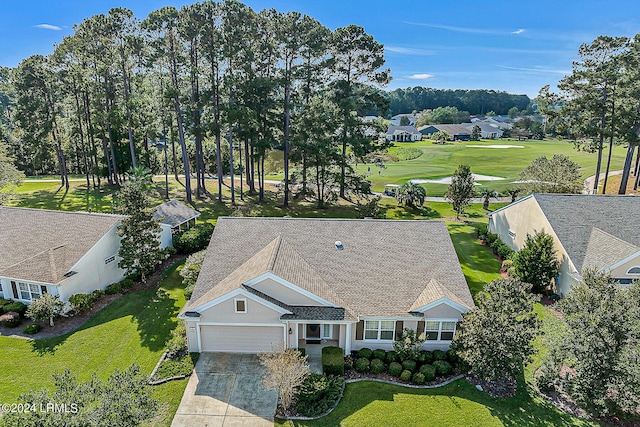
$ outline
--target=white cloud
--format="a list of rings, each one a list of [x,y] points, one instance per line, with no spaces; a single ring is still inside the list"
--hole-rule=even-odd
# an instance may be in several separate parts
[[[416,55],[435,55],[437,51],[415,48],[410,48],[398,46],[388,46],[384,46],[385,51],[399,54]]]
[[[418,73],[408,76],[407,77],[407,78],[415,80],[425,80],[434,77],[434,75],[433,74],[423,73]]]
[[[514,34],[518,35],[523,33],[527,30],[523,29],[519,29],[517,30],[512,32],[512,34]]]
[[[403,21],[404,24],[412,25],[421,26],[432,28],[442,29],[455,32],[467,33],[480,34],[505,34],[499,32],[485,29],[466,27],[460,27],[445,25],[432,24],[415,22]]]
[[[49,30],[59,31],[62,29],[61,27],[44,23],[46,24],[42,24],[34,25],[35,28],[37,28]]]
[[[522,71],[540,73],[546,73],[559,74],[566,75],[571,74],[571,70],[550,69],[539,67],[534,68],[516,67],[497,65],[497,67],[510,70]]]

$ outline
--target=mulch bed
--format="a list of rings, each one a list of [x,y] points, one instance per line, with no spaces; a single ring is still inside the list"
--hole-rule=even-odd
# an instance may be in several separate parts
[[[475,386],[480,386],[484,392],[495,398],[507,398],[512,397],[515,395],[517,388],[517,384],[516,380],[508,380],[488,382],[475,376],[470,375],[466,377],[467,381]]]
[[[405,385],[415,386],[415,384],[408,382],[403,381],[399,378],[392,375],[386,372],[378,374],[368,373],[360,373],[353,369],[345,370],[345,374],[344,376],[345,380],[362,379],[376,379],[388,381]],[[439,377],[430,382],[426,382],[422,386],[435,386],[440,384],[453,378],[460,373],[452,372],[451,374],[445,377]]]
[[[47,322],[34,322],[26,317],[18,327],[12,328],[7,328],[0,325],[0,336],[27,339],[44,339],[59,336],[73,331],[77,329],[96,313],[122,296],[122,294],[117,294],[113,295],[105,295],[96,302],[91,309],[80,315],[74,315],[63,317],[56,319],[53,327],[50,327]],[[187,255],[179,254],[171,256],[160,264],[152,275],[148,277],[146,283],[138,282],[126,293],[137,292],[158,287],[167,268],[174,263],[182,259],[187,257]],[[28,323],[40,323],[44,328],[36,334],[31,335],[23,333],[22,330]]]

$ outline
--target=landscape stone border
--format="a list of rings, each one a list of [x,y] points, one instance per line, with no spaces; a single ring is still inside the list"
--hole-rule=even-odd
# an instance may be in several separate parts
[[[160,359],[149,376],[148,384],[153,386],[162,384],[170,381],[184,379],[189,377],[193,374],[193,370],[190,374],[184,375],[180,375],[162,379],[155,381],[151,381],[157,371],[162,363],[163,361],[167,360],[168,350],[165,350]]]
[[[277,418],[285,420],[298,420],[302,421],[319,419],[328,415],[335,409],[341,400],[347,383],[354,383],[364,381],[371,381],[385,383],[398,386],[417,389],[432,389],[442,387],[460,379],[464,378],[464,375],[457,375],[441,383],[433,385],[417,385],[402,383],[394,381],[372,378],[357,378],[345,380],[339,396],[334,405],[326,412],[314,417],[296,416],[277,416]]]

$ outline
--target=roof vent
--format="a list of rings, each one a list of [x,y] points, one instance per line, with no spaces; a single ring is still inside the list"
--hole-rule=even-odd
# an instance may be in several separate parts
[[[343,250],[344,248],[343,243],[340,241],[336,241],[335,243],[335,247],[340,250]]]

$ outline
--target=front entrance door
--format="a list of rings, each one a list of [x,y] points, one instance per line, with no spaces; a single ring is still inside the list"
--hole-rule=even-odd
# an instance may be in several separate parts
[[[307,324],[306,327],[306,337],[307,341],[314,341],[319,342],[320,340],[320,336],[321,328],[319,324]]]

